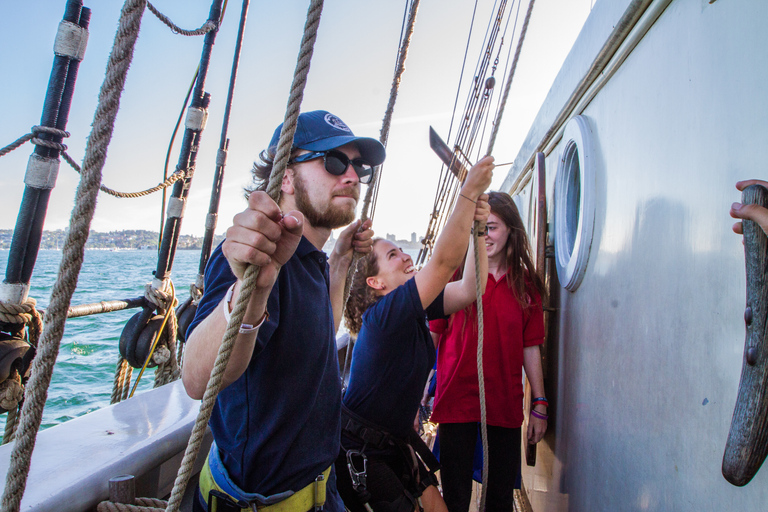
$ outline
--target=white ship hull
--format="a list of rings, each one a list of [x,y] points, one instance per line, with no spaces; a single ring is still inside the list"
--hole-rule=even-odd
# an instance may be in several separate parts
[[[593,208],[594,226],[579,235],[587,254],[576,291],[565,290],[558,281],[554,258],[549,261],[551,289],[550,337],[546,349],[546,385],[552,406],[550,431],[539,447],[536,467],[523,466],[523,484],[534,511],[711,510],[759,510],[768,502],[768,470],[762,468],[748,485],[736,488],[721,475],[721,464],[738,390],[744,350],[745,268],[741,237],[731,231],[730,205],[742,197],[733,185],[738,180],[767,177],[761,151],[768,140],[768,30],[768,4],[761,1],[697,0],[652,1],[604,0],[597,2],[538,115],[502,189],[520,193],[523,213],[535,242],[536,173],[531,171],[536,151],[546,153],[546,183],[550,237],[556,243],[565,223],[555,221],[555,203],[569,201],[555,190],[558,167],[575,128],[568,120],[580,114],[587,128],[579,152],[592,173],[582,176],[581,190],[590,189],[591,196],[573,207]],[[636,7],[645,14],[623,34],[616,35],[623,16]],[[607,63],[583,83],[584,92],[575,92],[595,60],[604,57]]]

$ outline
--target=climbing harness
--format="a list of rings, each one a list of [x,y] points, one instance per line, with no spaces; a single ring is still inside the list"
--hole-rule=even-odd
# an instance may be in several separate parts
[[[416,431],[410,429],[407,437],[403,438],[393,435],[378,425],[363,418],[342,405],[342,450],[351,485],[360,506],[369,512],[373,509],[377,512],[394,512],[402,507],[404,512],[409,512],[417,508],[422,510],[420,496],[427,487],[438,484],[435,474],[440,468],[438,461]],[[339,488],[343,488],[341,469],[337,461],[337,475],[340,481]],[[354,442],[355,447],[346,448],[350,440]]]
[[[201,496],[208,506],[208,512],[221,512],[230,511],[234,512],[258,510],[260,512],[305,512],[312,509],[316,511],[322,510],[326,500],[326,486],[331,470],[330,466],[316,477],[312,482],[296,492],[288,491],[275,496],[265,497],[252,493],[247,493],[238,487],[230,478],[220,456],[218,449],[214,441],[211,447],[199,477],[199,486]]]

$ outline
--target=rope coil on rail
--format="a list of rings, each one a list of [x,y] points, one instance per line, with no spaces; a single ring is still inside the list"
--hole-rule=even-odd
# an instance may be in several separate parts
[[[18,408],[23,399],[24,393],[24,388],[21,377],[18,372],[14,369],[11,375],[4,381],[0,385],[0,407],[7,411],[7,417],[4,431],[2,444],[7,444],[13,441],[18,424]]]
[[[137,497],[134,502],[134,504],[126,504],[104,501],[97,505],[97,512],[164,512],[168,503],[167,501],[158,499]]]
[[[46,312],[44,328],[33,365],[16,437],[12,452],[1,504],[3,512],[17,512],[20,508],[20,504],[26,485],[36,435],[42,420],[42,414],[70,303],[84,256],[84,249],[94,211],[108,146],[111,138],[122,92],[147,0],[126,0],[122,10],[117,33],[100,93],[91,133],[87,144],[82,175],[63,251],[59,277],[54,284],[49,307]]]
[[[147,9],[154,14],[157,18],[171,29],[173,33],[188,36],[195,36],[204,35],[216,29],[217,25],[215,22],[208,20],[199,28],[194,30],[186,30],[179,27],[171,21],[168,17],[163,14],[153,5],[149,2],[147,2]]]

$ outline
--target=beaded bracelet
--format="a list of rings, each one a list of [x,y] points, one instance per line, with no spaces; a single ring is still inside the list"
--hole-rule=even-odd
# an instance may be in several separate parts
[[[531,415],[535,417],[543,420],[547,420],[548,419],[548,415],[542,414],[532,409],[530,412]]]

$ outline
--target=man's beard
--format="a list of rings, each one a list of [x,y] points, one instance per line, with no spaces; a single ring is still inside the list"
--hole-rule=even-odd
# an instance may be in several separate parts
[[[312,204],[302,178],[297,172],[294,176],[294,184],[295,198],[297,209],[302,212],[306,219],[313,227],[334,229],[349,225],[355,218],[355,208],[346,206],[337,206],[330,202],[325,212],[321,212]],[[355,200],[355,205],[359,195],[358,187],[349,187],[351,188],[341,190],[337,195],[352,196]]]

